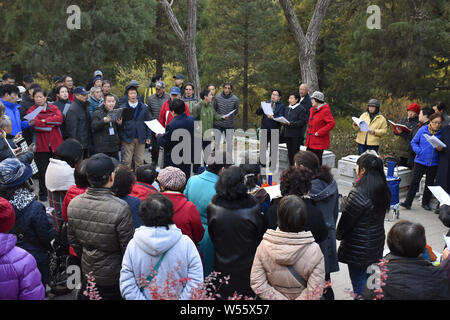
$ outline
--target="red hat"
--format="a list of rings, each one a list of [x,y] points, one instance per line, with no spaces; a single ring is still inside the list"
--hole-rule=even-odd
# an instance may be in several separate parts
[[[10,231],[13,227],[15,222],[15,213],[13,208],[11,204],[6,200],[2,198],[0,198],[0,233],[6,233]]]
[[[413,111],[417,113],[415,114],[419,114],[421,110],[421,106],[419,104],[415,103],[410,105],[409,106],[407,110],[409,111]]]

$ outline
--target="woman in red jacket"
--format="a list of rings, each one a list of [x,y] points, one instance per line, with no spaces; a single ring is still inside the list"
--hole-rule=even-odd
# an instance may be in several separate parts
[[[182,192],[184,191],[186,184],[186,176],[184,172],[177,168],[171,167],[167,167],[160,172],[157,179],[161,189],[162,194],[166,197],[171,200],[174,206],[174,211],[173,220],[176,226],[195,243],[197,247],[199,243],[203,238],[205,231],[200,217],[200,213],[194,203],[188,201],[186,197]]]
[[[49,161],[53,156],[53,154],[63,141],[59,127],[63,124],[63,116],[57,106],[47,103],[47,92],[39,88],[33,92],[33,100],[35,101],[35,105],[28,110],[27,114],[29,114],[36,110],[37,108],[42,107],[43,109],[30,123],[36,134],[36,140],[37,152],[35,156],[36,158],[36,164],[39,170],[39,201],[47,201],[47,190],[45,184],[45,176]]]
[[[319,157],[320,163],[322,166],[322,158],[324,150],[327,150],[330,146],[330,133],[335,127],[335,121],[332,115],[330,107],[325,101],[324,94],[320,92],[315,92],[312,96],[312,107],[310,110],[310,115],[307,136],[306,146],[308,150],[314,153]]]

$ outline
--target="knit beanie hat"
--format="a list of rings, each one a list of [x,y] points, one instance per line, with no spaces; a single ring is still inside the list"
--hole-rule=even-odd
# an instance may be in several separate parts
[[[417,114],[419,114],[421,110],[421,106],[419,104],[415,103],[410,105],[409,105],[407,110],[409,111],[413,111]]]
[[[168,167],[160,171],[157,180],[161,186],[165,189],[172,191],[182,191],[186,184],[186,177],[185,173],[178,168],[172,167]]]
[[[0,198],[0,233],[7,233],[13,228],[15,221],[15,212],[10,202],[2,198]]]
[[[21,185],[22,184],[32,177],[32,168],[27,164],[22,163],[18,159],[14,158],[9,158],[4,160],[0,164],[0,186],[5,188],[9,188]]]

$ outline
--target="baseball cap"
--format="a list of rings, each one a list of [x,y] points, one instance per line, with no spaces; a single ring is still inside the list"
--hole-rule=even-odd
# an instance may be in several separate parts
[[[88,91],[83,87],[79,86],[80,87],[76,87],[73,92],[75,94],[88,95]]]
[[[53,83],[55,84],[59,82],[62,82],[62,77],[60,76],[55,76],[53,79]]]
[[[184,80],[185,79],[183,75],[179,74],[177,75],[176,76],[175,74],[174,79],[180,79]]]
[[[101,70],[96,70],[94,73],[94,77],[100,76],[102,79],[103,75],[103,74]]]
[[[140,85],[138,81],[136,80],[132,80],[129,84],[128,86],[131,87],[139,87]]]
[[[172,87],[170,91],[170,94],[173,95],[177,95],[181,94],[181,89],[178,87]]]
[[[163,81],[159,81],[156,83],[156,87],[159,88],[165,88],[166,86],[164,82]]]
[[[86,166],[86,172],[89,179],[103,179],[109,177],[116,167],[112,159],[108,156],[104,154],[100,153],[93,156],[87,161]]]

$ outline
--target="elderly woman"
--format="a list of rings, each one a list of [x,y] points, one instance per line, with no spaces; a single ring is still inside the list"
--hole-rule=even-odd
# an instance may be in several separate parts
[[[380,110],[380,105],[379,100],[373,99],[369,101],[368,106],[367,112],[361,115],[360,119],[365,121],[369,126],[370,130],[366,132],[361,131],[360,127],[355,124],[353,124],[354,129],[358,132],[356,141],[358,145],[358,151],[360,156],[368,150],[373,150],[378,153],[380,144],[381,138],[382,137],[387,134],[387,122],[384,116],[381,115]]]
[[[426,173],[426,184],[422,200],[422,206],[425,210],[430,211],[431,191],[427,188],[434,185],[439,163],[439,152],[443,151],[442,147],[435,148],[426,138],[425,135],[441,138],[441,130],[443,119],[442,115],[435,113],[429,118],[430,122],[428,126],[423,126],[417,133],[411,142],[411,145],[416,155],[413,173],[413,178],[405,201],[400,204],[403,207],[409,210],[411,208],[415,195],[418,190],[422,176]]]
[[[408,161],[409,155],[408,148],[412,139],[409,132],[394,127],[394,133],[396,136],[394,142],[396,154],[399,159],[399,165],[412,168],[411,164]],[[408,106],[407,115],[400,123],[405,126],[412,131],[419,123],[419,115],[421,112],[421,106],[415,103]]]
[[[172,202],[161,194],[154,194],[141,204],[140,211],[140,216],[143,223],[142,227],[136,230],[134,237],[129,243],[125,252],[120,273],[120,290],[123,297],[127,300],[142,300],[165,299],[187,300],[191,298],[192,290],[198,288],[204,281],[202,264],[199,253],[191,239],[187,236],[182,234],[181,230],[175,226],[173,219],[174,209]],[[165,293],[166,281],[170,283],[171,293]],[[148,284],[154,281],[155,286],[141,287],[145,280]],[[147,290],[153,288],[157,290]]]
[[[33,98],[36,104],[28,110],[27,114],[30,114],[38,108],[42,106],[43,110],[30,123],[36,133],[36,138],[37,152],[35,156],[36,163],[39,170],[39,201],[47,201],[47,189],[45,183],[45,177],[48,165],[54,153],[63,141],[60,129],[59,129],[63,122],[63,116],[59,109],[54,105],[47,103],[47,93],[42,89],[38,88],[33,93]]]
[[[172,201],[174,208],[174,214],[173,219],[175,224],[182,232],[184,234],[190,237],[193,242],[198,246],[199,242],[203,239],[205,230],[202,224],[199,212],[195,204],[187,200],[186,196],[182,192],[184,191],[186,184],[186,177],[183,171],[178,168],[172,167],[167,167],[160,172],[157,178],[162,194]]]
[[[104,100],[103,99],[103,94],[102,89],[100,84],[100,88],[96,86],[91,88],[88,101],[89,102],[88,109],[92,119],[92,117],[94,112],[99,106],[103,104]]]
[[[310,115],[307,136],[306,146],[308,150],[316,154],[321,164],[324,151],[330,147],[330,132],[335,128],[335,121],[332,115],[329,104],[325,103],[325,98],[323,93],[319,92],[315,92],[312,96],[312,107],[310,110]]]
[[[241,169],[237,167],[232,167],[222,172],[216,185],[217,194],[213,198],[207,210],[208,216],[208,231],[215,249],[214,270],[225,276],[230,276],[229,285],[221,287],[219,292],[224,299],[234,296],[234,292],[253,298],[254,294],[250,286],[250,274],[255,254],[264,234],[264,223],[260,205],[254,197],[248,194],[248,190],[244,183],[245,177]]]
[[[299,93],[294,92],[289,95],[289,106],[285,108],[285,117],[289,122],[289,124],[283,125],[283,130],[282,138],[286,141],[287,145],[288,153],[288,157],[290,166],[294,166],[294,158],[296,154],[300,149],[300,146],[304,144],[304,135],[308,121],[308,112],[300,103],[301,98]]]
[[[387,237],[387,242],[390,252],[385,258],[387,262],[386,266],[387,270],[385,284],[382,288],[382,300],[446,300],[450,299],[450,295],[447,277],[445,271],[441,268],[436,267],[422,257],[422,255],[426,249],[426,240],[424,227],[420,224],[407,221],[399,221],[390,230]],[[375,288],[366,287],[362,295],[363,299],[371,300],[376,298]]]
[[[324,257],[311,232],[305,230],[308,216],[306,204],[299,196],[291,195],[282,199],[278,206],[278,221],[279,229],[267,231],[257,251],[251,273],[251,286],[258,297],[264,300],[318,300],[322,293],[320,289],[324,288],[325,268]]]
[[[35,259],[41,275],[41,279],[44,286],[46,285],[49,265],[49,258],[48,251],[54,236],[54,230],[52,225],[48,219],[45,208],[37,199],[28,181],[32,176],[32,170],[30,166],[21,162],[17,159],[6,159],[0,163],[0,197],[6,199],[13,206],[15,214],[15,219],[14,226],[8,233],[16,235],[18,239],[17,246],[29,252]]]

